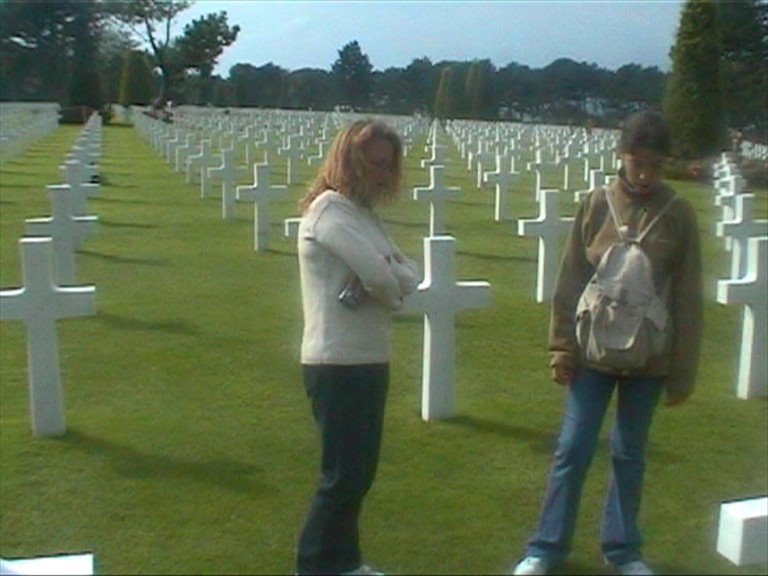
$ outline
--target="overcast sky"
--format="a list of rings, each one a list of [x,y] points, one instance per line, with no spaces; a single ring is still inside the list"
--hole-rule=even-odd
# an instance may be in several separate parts
[[[261,66],[270,62],[291,71],[306,67],[329,70],[344,45],[356,39],[376,71],[407,66],[415,58],[427,57],[435,64],[443,60],[469,61],[488,58],[499,68],[513,62],[540,69],[558,58],[564,57],[613,70],[630,63],[657,67],[666,72],[670,67],[669,51],[675,39],[683,0],[557,0],[429,1],[415,0],[333,1],[199,0],[177,18],[176,29],[181,32],[183,25],[205,14],[226,10],[230,24],[241,28],[237,41],[222,53],[216,72],[226,78],[232,65],[240,63]]]

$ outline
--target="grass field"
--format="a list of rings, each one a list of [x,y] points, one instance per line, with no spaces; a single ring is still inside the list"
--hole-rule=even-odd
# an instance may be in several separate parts
[[[284,200],[272,203],[272,250],[254,252],[252,206],[238,203],[235,220],[222,222],[219,198],[201,199],[198,187],[186,184],[131,126],[104,127],[101,195],[88,201],[101,223],[77,255],[78,281],[96,286],[97,315],[58,322],[68,433],[60,439],[34,439],[28,413],[25,329],[21,322],[0,323],[0,556],[7,558],[87,550],[95,552],[98,573],[167,574],[293,573],[296,540],[315,485],[318,460],[317,439],[298,370],[301,316],[295,241],[282,238],[282,218],[296,215],[296,202],[314,170],[305,166]],[[396,318],[390,391],[381,464],[361,520],[365,560],[392,573],[501,573],[520,556],[525,539],[535,525],[561,415],[562,389],[548,379],[546,342],[549,306],[535,303],[536,239],[517,237],[515,222],[493,222],[493,188],[479,189],[454,150],[447,184],[462,187],[462,198],[447,205],[447,225],[456,238],[458,279],[491,282],[493,306],[457,315],[457,417],[427,424],[419,418],[422,322],[417,316]],[[668,574],[765,574],[766,565],[736,568],[715,551],[720,501],[768,493],[768,411],[765,399],[743,401],[734,397],[741,309],[714,303],[715,282],[728,274],[727,253],[714,233],[717,214],[709,187],[684,181],[671,183],[696,206],[703,237],[706,278],[706,332],[697,393],[682,408],[659,408],[650,437],[642,518],[649,562]],[[26,219],[50,214],[45,185],[59,182],[58,167],[81,127],[62,127],[0,168],[0,288],[21,285],[19,241]],[[607,442],[602,442],[585,487],[573,553],[562,573],[607,573],[599,550],[598,529],[608,474]],[[381,212],[391,234],[405,252],[420,260],[430,210],[407,195]],[[514,217],[536,216],[531,177],[520,178],[510,206]],[[407,188],[429,184],[416,148],[407,161]],[[768,193],[759,189],[756,218],[768,218]],[[285,182],[285,168],[279,159],[272,172],[275,184]]]

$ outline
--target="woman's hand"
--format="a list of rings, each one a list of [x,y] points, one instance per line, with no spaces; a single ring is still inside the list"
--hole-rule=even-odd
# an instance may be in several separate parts
[[[554,381],[562,385],[566,385],[570,383],[573,378],[573,371],[571,368],[561,365],[555,365],[552,369],[552,377]]]

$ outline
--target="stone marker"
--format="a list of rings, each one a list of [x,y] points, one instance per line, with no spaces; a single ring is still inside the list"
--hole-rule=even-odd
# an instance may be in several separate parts
[[[445,166],[433,165],[430,168],[430,187],[418,187],[413,189],[413,198],[417,201],[428,201],[430,205],[430,237],[445,233],[445,214],[444,203],[450,199],[458,198],[461,189],[457,187],[447,187],[444,182],[444,178]]]
[[[250,185],[237,187],[236,196],[238,201],[254,202],[254,243],[256,251],[268,250],[270,244],[269,223],[269,202],[285,193],[287,187],[285,185],[275,186],[270,184],[270,166],[266,164],[254,164],[254,183]]]
[[[38,575],[77,576],[90,576],[94,574],[94,556],[91,552],[82,554],[66,554],[44,557],[6,559],[0,558],[0,576],[6,576],[23,575],[27,576]]]
[[[52,240],[48,238],[23,238],[19,241],[23,259],[22,263],[24,283],[23,288],[0,291],[0,320],[19,320],[25,322],[27,327],[27,342],[30,406],[34,436],[56,436],[64,434],[66,429],[58,350],[58,343],[55,321],[62,318],[74,317],[94,314],[95,287],[83,286],[62,288],[54,284],[52,265]]]
[[[96,216],[73,216],[72,197],[69,185],[46,185],[52,205],[52,217],[26,219],[26,234],[32,236],[47,236],[52,238],[53,244],[53,259],[54,281],[58,286],[71,285],[76,284],[75,263],[75,256],[76,250],[98,220]]]
[[[495,184],[495,193],[494,216],[495,221],[501,221],[510,220],[508,205],[509,205],[508,199],[511,184],[516,180],[519,175],[514,169],[514,160],[507,155],[496,155],[496,170],[491,172],[486,172],[484,176],[485,182]]]
[[[716,222],[716,233],[718,237],[727,237],[731,239],[730,245],[731,255],[731,279],[737,279],[743,277],[747,272],[747,251],[749,238],[763,236],[768,236],[768,220],[752,220],[752,209],[754,198],[754,194],[739,194],[734,196],[733,215],[732,219]]]
[[[422,381],[422,419],[428,420],[451,417],[454,413],[455,395],[454,377],[455,357],[455,315],[460,309],[489,307],[491,298],[490,283],[482,281],[456,281],[455,262],[455,239],[450,236],[424,237],[424,278],[414,293],[405,298],[401,313],[411,313],[416,312],[424,314],[424,339]]]
[[[220,166],[208,168],[208,175],[210,179],[219,179],[222,184],[222,219],[227,220],[234,218],[234,207],[236,198],[237,182],[246,172],[246,167],[242,166],[236,166],[235,161],[235,153],[233,149],[228,148],[221,151],[222,162]]]
[[[768,497],[756,498],[721,503],[717,542],[717,551],[737,566],[764,563],[768,562]]]
[[[742,279],[719,280],[717,284],[717,301],[724,304],[743,304],[742,319],[742,331],[737,383],[737,397],[746,399],[768,395],[768,313],[768,237],[750,238],[747,251],[748,262],[746,275]]]
[[[86,216],[86,199],[97,195],[100,191],[100,184],[88,182],[87,172],[82,164],[77,161],[71,160],[64,163],[62,170],[66,183],[70,191],[72,216]]]
[[[552,298],[561,255],[561,238],[569,231],[574,219],[570,217],[561,217],[559,208],[560,192],[556,190],[541,190],[540,209],[539,217],[535,219],[522,219],[517,222],[519,236],[538,236],[538,262],[536,302],[548,302]]]
[[[291,238],[296,237],[300,223],[302,219],[301,217],[292,217],[284,219],[284,236],[287,238]]]

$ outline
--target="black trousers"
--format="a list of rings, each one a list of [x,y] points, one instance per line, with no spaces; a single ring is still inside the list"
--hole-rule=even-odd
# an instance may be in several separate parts
[[[349,365],[303,365],[303,376],[308,396],[311,400],[313,415],[319,430],[322,448],[321,475],[298,545],[297,570],[299,574],[334,574],[355,569],[362,563],[359,545],[358,520],[364,497],[373,483],[379,457],[389,376],[389,364]]]

